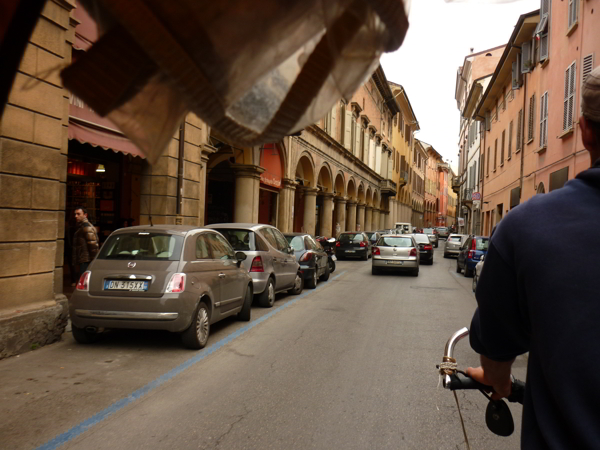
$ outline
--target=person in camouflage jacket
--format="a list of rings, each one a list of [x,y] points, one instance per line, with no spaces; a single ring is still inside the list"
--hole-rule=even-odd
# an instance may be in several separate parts
[[[73,252],[73,257],[72,262],[79,265],[79,272],[80,276],[86,271],[89,264],[97,254],[99,250],[99,242],[96,230],[92,224],[88,220],[87,210],[84,208],[78,208],[74,211],[77,224],[77,229],[74,235],[72,246]]]

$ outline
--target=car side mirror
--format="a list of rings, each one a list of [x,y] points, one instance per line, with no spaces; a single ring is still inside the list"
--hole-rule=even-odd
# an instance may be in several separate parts
[[[247,259],[247,255],[243,252],[236,252],[235,255],[237,261],[241,263],[241,262],[246,260]]]
[[[288,254],[294,256],[295,256],[295,252],[294,248],[290,247],[288,249]]]
[[[484,261],[484,257],[485,258],[483,254],[480,258],[481,261]]]

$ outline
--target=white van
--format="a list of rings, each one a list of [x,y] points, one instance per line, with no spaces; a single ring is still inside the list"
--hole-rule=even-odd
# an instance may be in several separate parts
[[[406,223],[399,222],[395,223],[395,228],[401,233],[410,234],[413,232],[413,228],[411,224],[412,223]]]

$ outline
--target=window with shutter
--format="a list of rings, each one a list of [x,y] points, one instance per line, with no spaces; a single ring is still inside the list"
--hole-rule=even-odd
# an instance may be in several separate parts
[[[336,140],[338,139],[337,132],[337,115],[338,107],[337,105],[332,108],[331,113],[331,119],[330,124],[331,122],[330,132],[330,136],[334,138]]]
[[[503,130],[502,133],[501,145],[500,164],[502,167],[504,164],[504,156],[505,142],[505,138],[506,130]]]
[[[508,145],[507,156],[507,160],[511,160],[512,146],[513,126],[513,122],[512,120],[509,124],[509,128]]]
[[[529,111],[528,132],[528,142],[534,139],[534,127],[535,105],[535,94],[533,94],[530,99],[529,106]]]
[[[521,68],[520,66],[521,73],[528,73],[531,71],[533,50],[532,49],[532,41],[523,42],[521,48]]]
[[[516,135],[516,152],[520,152],[522,145],[523,122],[523,109],[519,110],[517,126]]]
[[[487,159],[486,172],[487,176],[489,176],[490,160],[490,147],[488,147],[487,152]]]
[[[541,109],[540,130],[540,148],[543,148],[547,146],[548,132],[548,92],[545,92],[541,98],[541,104],[540,111]]]
[[[522,65],[521,60],[521,53],[517,53],[517,59],[512,64],[512,90],[517,90],[522,86],[523,80],[523,75],[521,69]]]
[[[549,187],[549,192],[553,191],[553,190],[562,188],[567,181],[568,181],[568,177],[569,167],[567,166],[550,174]]]
[[[486,131],[490,131],[491,129],[491,116],[489,111],[486,111],[485,116],[485,127]]]
[[[594,54],[589,54],[583,58],[582,67],[582,86],[585,81],[587,77],[592,71],[594,67]]]
[[[353,116],[351,111],[344,109],[345,116],[344,121],[344,140],[343,144],[346,149],[352,151],[352,132],[351,134],[352,126],[352,120]]]
[[[495,139],[495,147],[494,158],[493,169],[495,173],[497,166],[497,157],[498,143],[498,139]]]
[[[579,0],[569,0],[568,19],[568,27],[569,29],[573,26],[578,22],[578,10]]]
[[[565,72],[565,88],[563,124],[563,131],[567,131],[573,128],[573,121],[575,101],[575,80],[576,64],[574,61]]]
[[[357,121],[357,117],[354,117],[353,121],[353,125],[355,129],[354,144],[354,155],[358,158],[360,158],[360,151],[362,139],[361,132],[361,127],[360,122]]]

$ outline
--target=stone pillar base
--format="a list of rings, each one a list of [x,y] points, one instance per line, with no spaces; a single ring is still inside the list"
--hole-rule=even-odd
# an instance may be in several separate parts
[[[58,293],[55,297],[55,303],[49,302],[38,309],[16,313],[9,316],[0,316],[0,359],[19,354],[60,340],[68,321],[68,301],[64,295]]]

